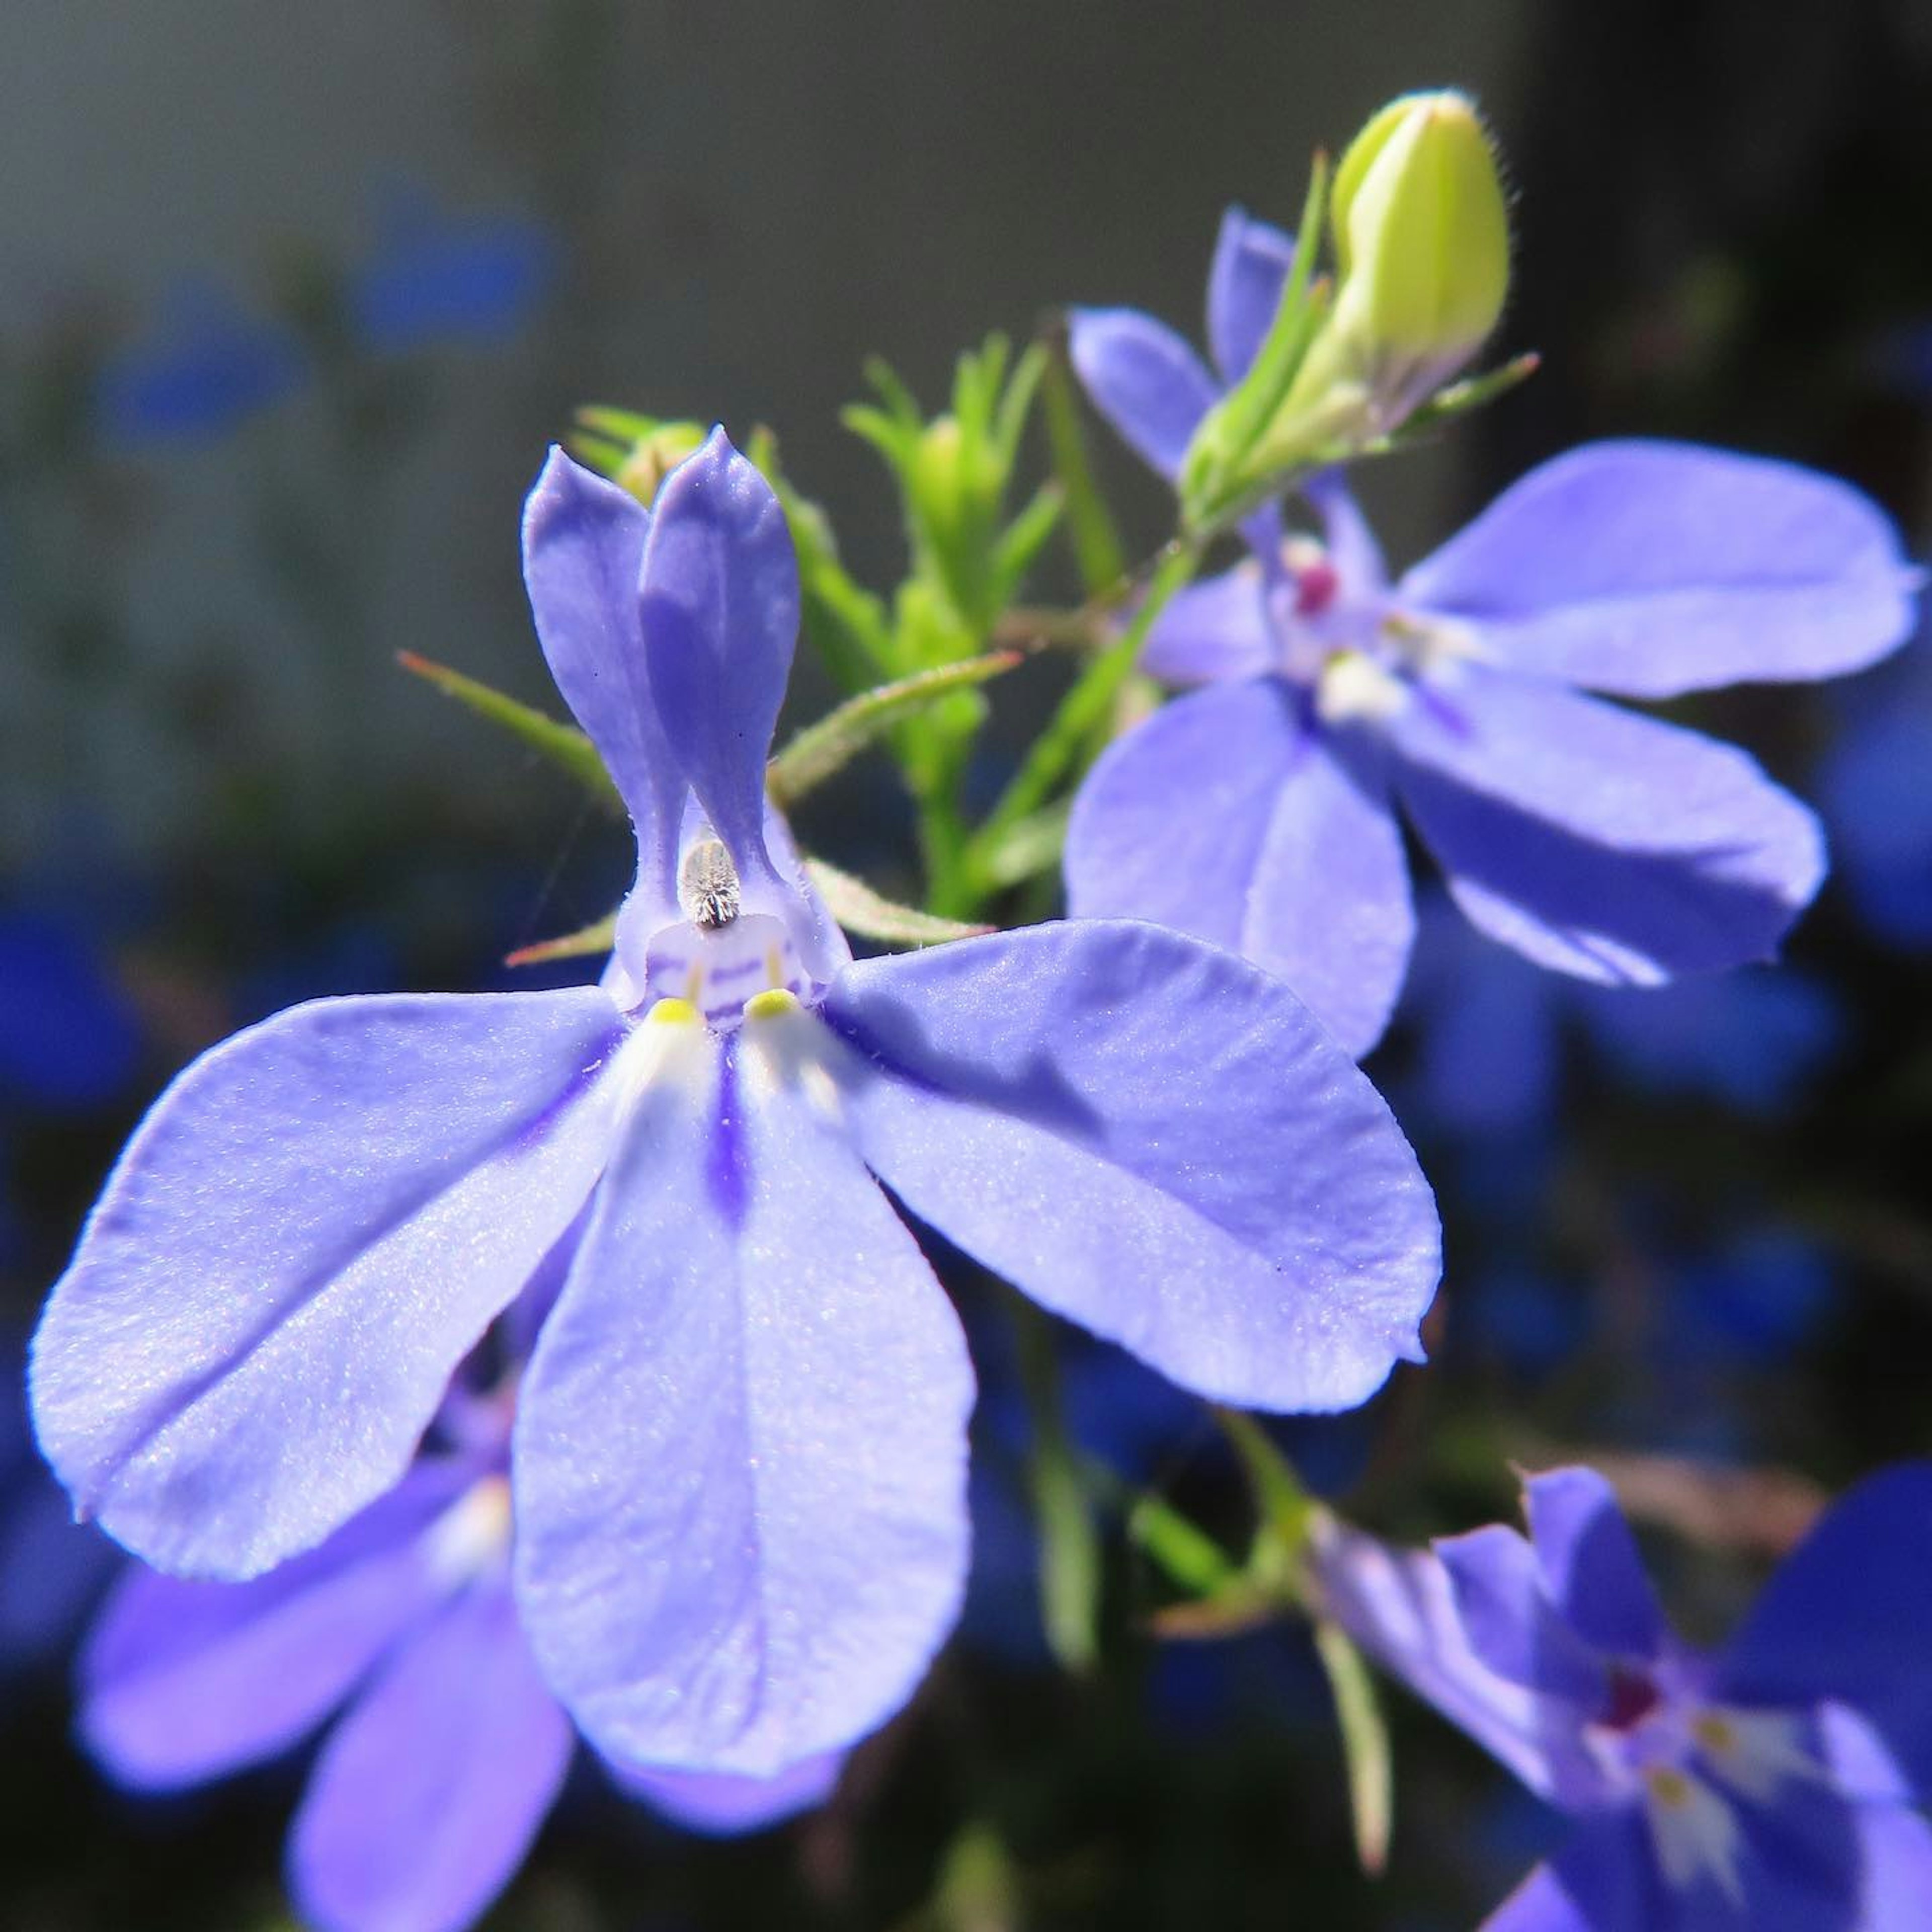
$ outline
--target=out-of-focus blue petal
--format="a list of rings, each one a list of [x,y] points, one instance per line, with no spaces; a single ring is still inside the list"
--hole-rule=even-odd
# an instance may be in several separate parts
[[[1504,1266],[1485,1274],[1451,1302],[1452,1316],[1475,1331],[1481,1345],[1491,1348],[1512,1367],[1525,1374],[1545,1374],[1562,1366],[1575,1355],[1587,1339],[1589,1327],[1583,1295],[1576,1284],[1524,1268]]]
[[[1260,564],[1250,558],[1216,576],[1186,587],[1172,598],[1151,626],[1142,653],[1141,666],[1149,675],[1172,686],[1183,686],[1258,676],[1274,668],[1277,645],[1266,607],[1267,583]]]
[[[1184,454],[1199,422],[1218,398],[1218,387],[1191,347],[1172,329],[1136,310],[1076,308],[1069,316],[1070,355],[1076,372],[1096,408],[1146,463],[1171,480],[1178,475]]]
[[[86,1109],[110,1101],[127,1085],[137,1064],[140,1046],[140,1024],[130,1003],[92,946],[65,920],[32,910],[0,913],[0,1098],[51,1108]]]
[[[1737,748],[1551,685],[1469,666],[1450,690],[1420,696],[1396,722],[1398,792],[1447,874],[1454,898],[1478,926],[1541,964],[1606,984],[1654,985],[1682,974],[1718,970],[1769,956],[1824,876],[1823,842],[1815,818]]]
[[[157,1568],[238,1579],[310,1546],[400,1477],[456,1366],[578,1213],[606,1157],[613,1094],[601,1074],[622,1031],[607,997],[584,988],[548,994],[364,998],[314,1003],[238,1035],[195,1061],[161,1096],[123,1155],[44,1313],[34,1346],[32,1395],[40,1445],[81,1508]]]
[[[306,368],[298,341],[282,327],[244,314],[226,292],[200,288],[177,302],[159,329],[119,352],[101,370],[94,398],[101,435],[111,444],[138,449],[170,442],[209,442],[230,433],[248,417],[283,398],[303,380]]]
[[[1222,216],[1210,275],[1207,299],[1207,341],[1220,376],[1232,386],[1247,374],[1274,318],[1293,257],[1294,242],[1283,231],[1250,217],[1238,206],[1231,206]]]
[[[1862,1915],[1857,1922],[1857,1932],[1918,1932],[1932,1923],[1932,1827],[1918,1811],[1903,1804],[1860,1807],[1854,1817],[1862,1864]]]
[[[1688,1918],[1662,1878],[1640,1810],[1632,1807],[1594,1814],[1578,1825],[1552,1859],[1538,1868],[1483,1924],[1480,1932],[1744,1932],[1744,1922],[1724,1917]]]
[[[1896,647],[1912,628],[1918,574],[1907,566],[1892,524],[1876,506],[1846,484],[1792,465],[1687,445],[1628,440],[1585,445],[1532,470],[1401,582],[1404,602],[1471,625],[1488,656],[1510,668],[1625,696],[1660,698],[1736,682],[1820,679],[1860,668]]]
[[[1565,1618],[1548,1594],[1544,1570],[1528,1541],[1506,1526],[1492,1525],[1455,1537],[1438,1539],[1433,1546],[1449,1577],[1460,1620],[1472,1651],[1486,1667],[1507,1681],[1574,1708],[1580,1720],[1594,1715],[1603,1705],[1608,1682],[1605,1662]]]
[[[973,1381],[958,1321],[914,1242],[836,1127],[836,1097],[817,1056],[834,1045],[806,1012],[748,1017],[728,1052],[695,1024],[662,1027],[678,1036],[640,1101],[525,1379],[514,1443],[519,1594],[545,1672],[599,1750],[620,1762],[764,1777],[853,1741],[883,1722],[908,1696],[956,1613],[966,1567],[966,1424]]]
[[[850,1124],[866,1161],[916,1216],[1055,1312],[1125,1347],[1181,1385],[1213,1398],[1274,1409],[1348,1408],[1373,1392],[1398,1359],[1419,1359],[1417,1326],[1438,1279],[1439,1235],[1432,1203],[1407,1145],[1378,1096],[1301,1004],[1276,981],[1235,957],[1149,924],[1075,920],[856,964],[827,995],[824,1016],[854,1046],[859,1064],[842,1082]]]
[[[628,913],[644,926],[640,938],[677,916],[675,883],[686,783],[681,764],[672,755],[650,682],[638,607],[638,584],[651,518],[630,494],[579,465],[555,447],[525,505],[522,526],[524,573],[541,646],[562,694],[596,748],[628,809],[638,840],[638,873]]]
[[[1580,1804],[1601,1796],[1606,1780],[1586,1747],[1576,1714],[1490,1670],[1470,1647],[1446,1570],[1430,1552],[1396,1550],[1330,1519],[1324,1519],[1310,1546],[1310,1563],[1322,1606],[1372,1659],[1498,1759],[1532,1791],[1553,1803]]]
[[[326,1932],[464,1932],[486,1909],[520,1865],[562,1784],[574,1744],[569,1724],[536,1672],[506,1583],[479,1581],[401,1645],[332,1732],[319,1757],[291,1830],[287,1855],[290,1890],[306,1924]]]
[[[1413,928],[1406,856],[1372,746],[1310,729],[1300,696],[1280,680],[1262,679],[1209,687],[1172,703],[1108,748],[1082,788],[1068,826],[1065,862],[1070,909],[1075,917],[1147,919],[1237,952],[1288,985],[1352,1054],[1364,1054],[1382,1034],[1406,969]]]
[[[442,1591],[425,1540],[434,1522],[459,1497],[472,1473],[458,1465],[424,1463],[321,1546],[246,1584],[206,1583],[165,1576],[137,1564],[128,1566],[94,1629],[80,1662],[79,1729],[89,1749],[119,1782],[142,1789],[166,1790],[194,1784],[278,1754],[302,1738],[335,1708],[388,1648],[432,1609]]]
[[[1696,1353],[1700,1345],[1713,1354],[1747,1362],[1770,1363],[1783,1359],[1816,1330],[1833,1303],[1835,1282],[1832,1262],[1820,1246],[1786,1228],[1756,1229],[1687,1269],[1681,1275],[1668,1348],[1677,1358]]]
[[[70,1643],[122,1556],[112,1544],[96,1530],[74,1522],[70,1504],[35,1456],[29,1466],[0,1472],[0,1680],[14,1670],[29,1670],[54,1660]]]
[[[824,1804],[834,1792],[844,1768],[844,1754],[833,1753],[804,1760],[771,1778],[748,1778],[706,1773],[609,1767],[619,1784],[628,1794],[648,1803],[670,1821],[686,1830],[709,1836],[734,1836],[768,1828]]]
[[[380,250],[353,278],[350,292],[351,319],[363,346],[373,355],[402,355],[448,339],[500,340],[516,332],[556,277],[557,250],[551,238],[534,222],[500,217],[464,220],[411,221],[394,224]]]
[[[1741,1111],[1764,1116],[1782,1111],[1843,1048],[1846,1030],[1839,1006],[1824,986],[1788,970],[1744,970],[1720,976],[1699,977],[1658,988],[1576,987],[1570,993],[1574,1007],[1597,1048],[1630,1084],[1652,1093],[1708,1096]]]
[[[1904,950],[1932,949],[1932,706],[1915,707],[1908,698],[1894,708],[1876,709],[1847,728],[1824,762],[1816,780],[1820,806],[1832,830],[1834,858],[1861,918],[1882,940]]]
[[[1925,1606],[1932,1601],[1932,1462],[1916,1462],[1891,1467],[1865,1479],[1838,1501],[1777,1571],[1718,1660],[1715,1695],[1742,1704],[1801,1705],[1828,1697],[1843,1702],[1870,1723],[1922,1792],[1932,1790],[1932,1672],[1925,1668]]]
[[[1571,1466],[1528,1477],[1525,1483],[1525,1501],[1532,1541],[1552,1602],[1557,1612],[1587,1642],[1599,1649],[1636,1659],[1655,1657],[1667,1639],[1667,1628],[1630,1530],[1610,1484],[1594,1469]]]

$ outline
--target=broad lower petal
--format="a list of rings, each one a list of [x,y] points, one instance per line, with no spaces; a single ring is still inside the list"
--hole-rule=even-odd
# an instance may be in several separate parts
[[[808,1759],[770,1778],[750,1778],[698,1772],[610,1768],[626,1792],[650,1804],[670,1822],[688,1831],[709,1836],[734,1836],[768,1828],[825,1804],[836,1789],[845,1761],[844,1754],[836,1752]]]
[[[1483,930],[1543,965],[1604,984],[1654,985],[1682,974],[1718,970],[1769,957],[1824,876],[1822,841],[1815,818],[1736,748],[1539,681],[1467,667],[1453,686],[1424,688],[1393,727],[1398,752],[1396,788],[1466,914]]]
[[[1207,340],[1222,380],[1232,386],[1246,375],[1274,320],[1294,253],[1293,239],[1279,229],[1250,217],[1238,206],[1231,206],[1223,215],[1210,272],[1207,301]]]
[[[1833,1506],[1777,1571],[1719,1658],[1718,1696],[1739,1703],[1808,1704],[1826,1697],[1842,1702],[1871,1725],[1922,1792],[1932,1791],[1932,1674],[1925,1666],[1925,1606],[1932,1601],[1932,1463],[1916,1461],[1880,1472],[1852,1488]]]
[[[1920,1932],[1932,1922],[1932,1826],[1918,1811],[1903,1804],[1862,1807],[1855,1816],[1862,1870],[1862,1888],[1864,1916],[1858,1922],[1858,1932]]]
[[[1483,1924],[1480,1932],[1716,1932],[1729,1921],[1687,1916],[1664,1884],[1640,1808],[1634,1806],[1586,1815],[1552,1859],[1538,1868]]]
[[[1655,1656],[1667,1638],[1666,1625],[1631,1532],[1611,1486],[1599,1473],[1586,1467],[1570,1466],[1532,1476],[1525,1481],[1525,1502],[1531,1537],[1550,1599],[1565,1622],[1589,1643],[1599,1649],[1633,1658]]]
[[[728,1052],[694,1026],[644,1094],[526,1378],[514,1446],[519,1592],[545,1673],[601,1751],[616,1762],[763,1777],[848,1743],[881,1724],[908,1696],[956,1614],[966,1564],[965,1433],[972,1375],[956,1318],[916,1245],[827,1114],[832,1084],[815,1056],[833,1044],[796,1007],[788,1015],[748,1017]]]
[[[1420,1359],[1417,1327],[1438,1280],[1438,1231],[1432,1200],[1406,1144],[1379,1097],[1306,1007],[1278,982],[1231,955],[1150,924],[1076,920],[855,964],[828,994],[822,1012],[855,1051],[842,1078],[850,1125],[866,1161],[915,1215],[1049,1308],[1126,1348],[1174,1381],[1210,1398],[1270,1409],[1336,1409],[1364,1400],[1400,1359]]]
[[[1184,452],[1201,420],[1218,398],[1218,388],[1191,347],[1168,327],[1135,310],[1077,308],[1069,314],[1070,349],[1075,369],[1095,407],[1144,461],[1171,480],[1178,475]]]
[[[326,1932],[464,1932],[483,1912],[520,1866],[562,1784],[574,1745],[570,1724],[537,1674],[506,1584],[479,1582],[403,1645],[332,1732],[317,1761],[290,1835],[289,1888],[306,1924]]]
[[[1219,575],[1190,586],[1174,594],[1151,626],[1139,660],[1142,670],[1167,684],[1181,686],[1257,677],[1270,670],[1276,662],[1276,645],[1265,606],[1266,584],[1261,565],[1252,557]]]
[[[461,1359],[571,1223],[608,1152],[610,1082],[599,1077],[623,1033],[608,998],[588,988],[540,994],[348,998],[300,1006],[235,1037],[197,1060],[159,1100],[122,1156],[45,1312],[34,1346],[32,1396],[40,1445],[82,1510],[158,1568],[239,1580],[311,1546],[398,1480]]]
[[[758,898],[760,886],[790,900],[765,848],[765,766],[791,665],[800,616],[796,560],[784,512],[770,485],[719,430],[666,478],[658,496],[640,578],[640,610],[650,678],[667,739],[675,746],[690,788],[739,868],[749,909],[782,914],[786,906]]]
[[[1310,728],[1298,695],[1280,680],[1263,679],[1205,689],[1173,702],[1111,746],[1082,786],[1070,821],[1064,860],[1070,910],[1076,919],[1124,917],[1150,920],[1240,953],[1288,985],[1353,1054],[1364,1054],[1382,1033],[1405,972],[1414,926],[1406,854],[1374,761],[1359,746]]]
[[[1529,472],[1450,542],[1406,575],[1399,596],[1408,607],[1467,622],[1495,662],[1527,672],[1625,696],[1655,698],[1740,682],[1814,679],[1841,674],[1875,661],[1900,644],[1912,628],[1918,574],[1908,567],[1891,522],[1873,502],[1845,483],[1797,466],[1684,444],[1621,440],[1584,446]]]
[[[78,1726],[88,1748],[120,1783],[152,1790],[188,1786],[278,1755],[315,1729],[407,1629],[434,1606],[442,1588],[425,1539],[470,1478],[463,1468],[426,1463],[317,1549],[247,1583],[227,1584],[173,1578],[129,1564],[95,1624],[80,1660]]]
[[[650,687],[638,608],[638,587],[651,517],[629,493],[578,464],[560,448],[554,447],[523,513],[524,574],[541,645],[560,692],[596,746],[629,811],[638,837],[643,920],[660,923],[674,908],[677,842],[684,785],[682,770],[670,752]]]

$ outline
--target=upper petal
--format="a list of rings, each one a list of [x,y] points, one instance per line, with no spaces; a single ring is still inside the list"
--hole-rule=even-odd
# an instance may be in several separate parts
[[[1630,1528],[1610,1484],[1594,1469],[1573,1466],[1531,1476],[1525,1484],[1526,1505],[1532,1538],[1545,1586],[1559,1615],[1590,1644],[1604,1651],[1633,1657],[1654,1656],[1666,1640],[1666,1626]]]
[[[476,1584],[403,1645],[334,1730],[319,1757],[291,1830],[288,1849],[289,1886],[305,1924],[327,1932],[464,1932],[516,1873],[560,1787],[574,1746],[571,1726],[536,1673],[505,1580]]]
[[[1280,680],[1263,679],[1204,690],[1173,702],[1108,748],[1082,788],[1070,822],[1064,858],[1070,910],[1076,918],[1123,916],[1149,920],[1236,951],[1288,983],[1350,1052],[1360,1057],[1380,1038],[1401,983],[1414,929],[1406,853],[1372,747],[1310,729],[1298,694]]]
[[[1813,679],[1839,674],[1871,662],[1901,643],[1912,626],[1918,574],[1908,567],[1892,524],[1874,502],[1844,482],[1794,465],[1678,443],[1621,440],[1586,445],[1533,470],[1402,582],[1406,602],[1472,625],[1490,656],[1514,668],[1616,694],[1654,698],[1742,681]]]
[[[1069,316],[1070,354],[1076,370],[1095,407],[1142,458],[1170,481],[1178,475],[1183,456],[1201,420],[1218,398],[1218,387],[1190,346],[1170,328],[1132,309],[1076,309]]]
[[[790,670],[800,614],[797,562],[783,510],[767,482],[719,430],[667,478],[658,493],[643,560],[638,595],[646,656],[663,730],[704,813],[737,865],[748,910],[784,914],[793,890],[778,878],[765,844],[765,763]]]
[[[818,1023],[796,1008],[787,1016],[748,1016],[728,1055],[694,1026],[644,1094],[526,1376],[515,1439],[519,1592],[545,1672],[595,1743],[616,1761],[764,1776],[850,1742],[880,1724],[908,1696],[956,1615],[966,1564],[965,1432],[972,1376],[956,1318],[916,1246],[822,1108],[831,1090],[814,1058]]]
[[[1120,1343],[1180,1384],[1214,1399],[1286,1411],[1352,1406],[1382,1384],[1396,1358],[1420,1358],[1416,1328],[1438,1279],[1438,1231],[1432,1198],[1399,1130],[1375,1091],[1307,1010],[1282,984],[1232,956],[1150,924],[1095,921],[1052,924],[854,966],[831,991],[822,1011],[856,1049],[846,1079],[848,1115],[865,1159],[915,1214],[1050,1308]]]
[[[1267,584],[1260,562],[1249,558],[1226,572],[1189,586],[1173,596],[1151,626],[1142,653],[1141,667],[1148,674],[1170,685],[1183,686],[1256,677],[1274,667],[1278,648],[1266,608]]]
[[[1884,1470],[1861,1482],[1834,1504],[1774,1574],[1718,1659],[1718,1696],[1742,1703],[1807,1704],[1830,1697],[1848,1705],[1872,1725],[1922,1792],[1932,1790],[1932,1673],[1925,1668],[1925,1607],[1932,1600],[1932,1462],[1912,1462]]]
[[[314,1544],[399,1478],[460,1360],[578,1213],[608,1150],[608,1083],[598,1078],[623,1030],[606,995],[584,988],[542,994],[346,998],[300,1006],[236,1036],[195,1061],[161,1096],[122,1157],[46,1308],[33,1346],[32,1400],[41,1447],[82,1510],[157,1568],[238,1579]]]
[[[660,923],[674,908],[677,841],[686,780],[667,741],[650,685],[638,608],[638,586],[651,517],[629,493],[574,463],[561,448],[554,448],[524,509],[524,573],[541,644],[559,688],[596,748],[630,812],[639,844],[639,886],[649,904],[648,917]]]
[[[323,1720],[396,1640],[434,1605],[442,1589],[424,1539],[470,1478],[465,1470],[446,1464],[422,1466],[317,1549],[247,1583],[232,1584],[182,1580],[129,1564],[92,1631],[79,1663],[79,1729],[89,1749],[121,1782],[152,1790],[191,1784],[279,1754]]]
[[[1207,303],[1207,341],[1222,380],[1232,386],[1246,376],[1274,319],[1294,250],[1292,238],[1269,224],[1255,220],[1238,206],[1230,206],[1222,215],[1210,276]]]
[[[1520,1534],[1503,1525],[1492,1525],[1462,1535],[1438,1540],[1433,1546],[1450,1579],[1461,1624],[1473,1652],[1496,1676],[1575,1708],[1585,1716],[1599,1708],[1609,1684],[1604,1661],[1551,1600],[1536,1552]]]
[[[1543,682],[1467,665],[1452,686],[1424,688],[1395,724],[1397,789],[1465,913],[1486,932],[1544,965],[1606,983],[1656,984],[1679,974],[1720,970],[1771,956],[1790,922],[1815,894],[1825,871],[1821,836],[1814,817],[1737,748]]]

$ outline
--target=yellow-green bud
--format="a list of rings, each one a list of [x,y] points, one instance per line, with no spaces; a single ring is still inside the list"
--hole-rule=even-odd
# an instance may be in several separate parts
[[[1509,275],[1508,215],[1495,152],[1471,102],[1460,92],[1443,92],[1400,97],[1373,116],[1347,149],[1335,176],[1330,209],[1340,278],[1322,354],[1309,358],[1364,382],[1380,427],[1388,428],[1462,369],[1496,326],[1506,300]]]
[[[658,422],[639,435],[614,474],[613,479],[648,508],[651,506],[667,474],[704,444],[705,428],[693,422]]]

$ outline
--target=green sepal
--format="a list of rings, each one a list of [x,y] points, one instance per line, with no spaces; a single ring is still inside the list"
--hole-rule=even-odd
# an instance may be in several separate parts
[[[1331,1688],[1342,1744],[1358,1858],[1365,1874],[1378,1876],[1385,1867],[1393,1822],[1394,1797],[1393,1754],[1378,1690],[1358,1649],[1340,1624],[1319,1619],[1314,1628],[1315,1646]]]
[[[944,919],[886,898],[862,880],[821,859],[808,856],[804,863],[810,881],[837,923],[848,933],[890,945],[920,947],[982,935],[995,928]]]
[[[579,728],[554,719],[475,679],[408,650],[397,653],[401,667],[433,685],[487,721],[504,729],[584,786],[599,801],[620,817],[626,812],[622,799],[591,741]]]
[[[862,692],[800,731],[773,758],[767,772],[766,788],[775,803],[788,810],[882,736],[908,718],[928,710],[956,692],[976,686],[1013,668],[1023,660],[1022,652],[1006,650],[940,665]]]
[[[571,934],[522,946],[505,956],[505,965],[516,968],[608,952],[614,945],[617,914],[614,912]]]

